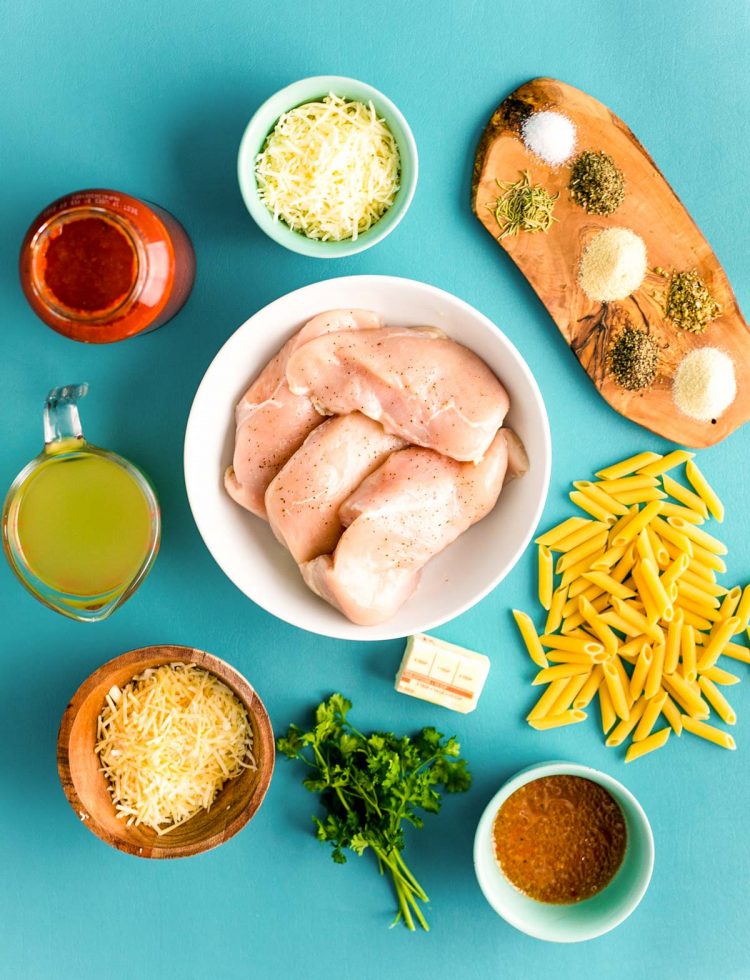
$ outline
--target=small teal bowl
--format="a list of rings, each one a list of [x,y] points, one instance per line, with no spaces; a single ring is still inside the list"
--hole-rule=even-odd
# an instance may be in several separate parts
[[[261,230],[279,244],[297,253],[318,258],[338,258],[362,252],[383,239],[398,225],[408,209],[415,191],[418,175],[418,155],[415,141],[407,121],[393,103],[375,88],[360,81],[340,76],[317,76],[298,81],[280,90],[260,106],[248,124],[241,140],[238,157],[238,177],[241,192],[248,211]],[[379,221],[355,240],[348,239],[336,242],[314,240],[294,231],[281,220],[276,221],[259,197],[255,173],[255,160],[269,134],[282,114],[304,103],[320,100],[331,92],[345,99],[373,103],[376,111],[386,122],[397,143],[400,156],[400,187],[393,204]]]
[[[549,762],[525,768],[507,781],[487,806],[478,824],[474,847],[474,862],[477,879],[488,902],[500,916],[517,929],[535,938],[551,942],[570,943],[593,939],[613,929],[627,918],[639,904],[650,882],[654,861],[654,841],[650,825],[644,811],[633,795],[618,781],[604,773],[582,765],[564,762]],[[627,846],[621,867],[608,886],[590,899],[571,905],[555,905],[538,902],[518,891],[502,873],[495,858],[493,831],[495,816],[505,800],[523,785],[539,778],[555,775],[570,775],[586,778],[604,787],[618,803],[624,815],[627,829]]]

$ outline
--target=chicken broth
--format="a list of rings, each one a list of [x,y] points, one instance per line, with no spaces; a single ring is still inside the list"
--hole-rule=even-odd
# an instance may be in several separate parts
[[[551,904],[573,904],[594,896],[609,884],[622,864],[627,842],[626,823],[621,809],[610,793],[597,783],[577,776],[559,775],[535,779],[516,790],[501,806],[495,819],[493,834],[496,859],[503,874],[516,888],[534,900]]]

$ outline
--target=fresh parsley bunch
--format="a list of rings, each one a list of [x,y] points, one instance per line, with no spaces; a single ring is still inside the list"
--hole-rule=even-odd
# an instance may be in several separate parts
[[[440,787],[448,793],[467,791],[472,781],[464,759],[459,758],[460,746],[454,737],[446,739],[434,728],[424,728],[412,738],[387,732],[374,732],[366,736],[353,727],[347,718],[352,703],[337,692],[316,708],[314,728],[306,732],[293,723],[277,743],[279,751],[291,759],[299,759],[311,769],[303,784],[310,792],[319,793],[327,813],[324,820],[313,816],[317,838],[332,845],[332,859],[338,863],[346,863],[345,849],[350,849],[360,856],[369,848],[375,853],[381,874],[390,872],[398,901],[399,909],[393,924],[402,919],[411,931],[415,929],[414,917],[425,930],[429,929],[419,904],[428,901],[428,897],[405,863],[402,854],[404,847],[404,820],[419,829],[424,822],[418,811],[438,813],[441,805]]]

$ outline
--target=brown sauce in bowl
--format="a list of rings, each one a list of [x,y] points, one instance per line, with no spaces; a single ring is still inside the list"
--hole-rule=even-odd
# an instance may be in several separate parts
[[[501,806],[495,818],[493,833],[496,859],[504,875],[517,889],[536,901],[552,904],[573,904],[594,896],[608,885],[620,867],[626,850],[627,834],[625,819],[618,804],[608,791],[595,782],[578,776],[558,775],[533,780],[516,790]]]

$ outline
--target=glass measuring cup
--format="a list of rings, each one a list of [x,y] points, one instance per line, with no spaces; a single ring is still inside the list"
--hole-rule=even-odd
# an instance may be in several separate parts
[[[136,466],[117,454],[89,444],[84,438],[78,411],[78,400],[86,395],[89,385],[81,384],[54,388],[47,397],[44,410],[44,449],[18,474],[7,494],[2,513],[3,547],[12,569],[29,591],[45,605],[67,617],[88,622],[103,620],[130,597],[146,577],[159,551],[161,524],[159,504],[149,480]]]

